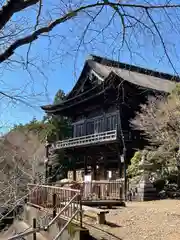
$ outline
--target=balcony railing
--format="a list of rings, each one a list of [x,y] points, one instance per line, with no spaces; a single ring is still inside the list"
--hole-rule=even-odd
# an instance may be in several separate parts
[[[55,142],[52,146],[52,149],[61,149],[65,148],[76,147],[84,145],[96,144],[104,142],[110,142],[116,140],[117,140],[118,136],[117,135],[117,130],[111,130],[113,131],[109,131],[98,133],[93,134],[79,137],[72,138],[60,141]]]

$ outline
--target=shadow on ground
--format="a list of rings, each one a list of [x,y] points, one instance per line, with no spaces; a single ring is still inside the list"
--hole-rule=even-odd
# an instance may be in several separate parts
[[[117,228],[121,227],[121,226],[117,224],[112,222],[106,221],[105,225],[106,225],[113,228]]]

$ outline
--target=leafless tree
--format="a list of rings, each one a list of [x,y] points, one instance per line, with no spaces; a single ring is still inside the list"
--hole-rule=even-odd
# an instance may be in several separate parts
[[[0,154],[1,158],[0,165],[0,193],[1,191],[0,198],[0,205],[5,207],[9,207],[9,206],[13,207],[14,203],[15,203],[27,193],[27,184],[31,182],[41,182],[44,174],[44,158],[45,152],[44,145],[39,141],[38,137],[30,132],[21,132],[16,130],[9,133],[1,140],[0,147]]]
[[[144,136],[148,139],[149,143],[148,149],[152,151],[151,158],[153,162],[160,165],[158,166],[169,168],[167,167],[176,168],[180,174],[180,160],[179,156],[180,148],[180,110],[179,87],[179,83],[176,88],[168,97],[154,98],[149,100],[148,104],[141,107],[141,112],[137,113],[137,116],[132,121],[134,128],[140,130],[144,133]]]

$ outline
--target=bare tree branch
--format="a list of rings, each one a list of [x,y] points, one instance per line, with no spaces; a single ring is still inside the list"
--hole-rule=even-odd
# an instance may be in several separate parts
[[[123,38],[124,40],[125,30],[125,26],[123,18],[123,16],[119,11],[118,7],[136,8],[140,8],[148,10],[148,9],[169,8],[176,8],[180,7],[180,4],[171,4],[173,5],[167,4],[162,5],[136,4],[131,4],[117,3],[106,1],[105,1],[101,3],[98,2],[93,4],[82,6],[74,10],[55,20],[47,26],[39,29],[27,36],[16,41],[5,50],[0,56],[0,62],[2,62],[9,58],[14,52],[17,48],[26,44],[31,43],[37,39],[41,34],[49,32],[56,26],[70,19],[75,16],[80,12],[84,11],[84,10],[100,6],[109,6],[113,8],[119,15],[120,16],[123,27]],[[6,5],[2,7],[0,14],[0,22],[1,22],[0,29],[1,29],[14,13],[37,3],[40,0],[30,0],[28,1],[18,0],[18,3],[16,0],[16,5],[13,1],[9,1]],[[2,21],[1,20],[5,16],[3,15],[7,15],[6,20]],[[149,12],[147,10],[147,13],[150,18],[152,22],[152,20],[151,16],[149,16]],[[40,1],[40,5],[41,7],[41,3]]]
[[[148,16],[154,27],[159,37],[161,42],[166,56],[172,68],[177,75],[178,75],[178,74],[174,66],[174,64],[173,64],[169,55],[166,47],[162,36],[156,24],[153,19],[153,18],[149,12],[147,8],[146,10],[147,16]]]
[[[11,18],[14,14],[30,6],[34,5],[40,1],[38,0],[8,0],[6,4],[1,8],[0,13],[0,29],[2,29],[5,25]]]
[[[34,29],[35,32],[37,28],[38,27],[41,13],[42,7],[42,0],[39,0],[39,6],[37,15],[36,19],[36,23]],[[31,49],[32,41],[29,45],[28,51],[27,52],[27,56],[26,65],[28,65],[29,61],[29,54]]]

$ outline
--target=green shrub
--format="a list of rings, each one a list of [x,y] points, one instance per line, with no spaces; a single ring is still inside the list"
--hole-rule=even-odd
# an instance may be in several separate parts
[[[131,178],[136,176],[139,175],[139,164],[141,160],[141,154],[142,156],[141,152],[138,151],[136,152],[135,153],[131,160],[131,163],[128,167],[127,171],[128,177],[132,177]]]
[[[160,179],[156,180],[153,184],[157,191],[159,191],[163,190],[166,182],[164,179]]]

